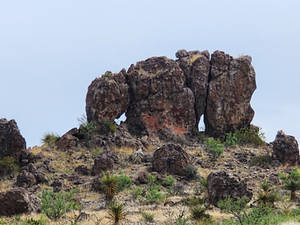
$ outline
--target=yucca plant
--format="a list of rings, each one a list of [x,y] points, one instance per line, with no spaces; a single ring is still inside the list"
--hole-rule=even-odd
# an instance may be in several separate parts
[[[116,194],[118,190],[118,177],[114,175],[109,172],[105,172],[107,173],[104,173],[102,178],[101,179],[101,184],[104,191],[105,197],[108,202],[111,202]]]
[[[290,199],[293,200],[297,199],[296,198],[296,191],[299,190],[300,190],[300,173],[296,170],[298,169],[293,169],[288,175],[280,174],[280,178],[284,184],[286,189],[291,191],[290,195]]]
[[[126,216],[125,210],[124,209],[125,205],[121,203],[117,202],[113,202],[109,207],[108,210],[109,210],[108,214],[108,218],[112,223],[114,225],[120,225],[125,218]]]
[[[264,183],[263,181],[260,186],[261,188],[260,192],[258,193],[258,197],[257,201],[259,206],[266,207],[274,207],[274,203],[278,200],[279,200],[279,198],[278,194],[275,190],[272,186],[270,186],[272,185],[265,180],[264,179]]]

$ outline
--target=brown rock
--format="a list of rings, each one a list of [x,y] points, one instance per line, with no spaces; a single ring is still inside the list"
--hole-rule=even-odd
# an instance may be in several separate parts
[[[28,188],[31,187],[37,183],[35,176],[31,173],[25,170],[24,170],[22,171],[21,171],[17,178],[17,186],[20,187]]]
[[[111,152],[106,151],[101,154],[94,160],[94,164],[92,170],[92,175],[98,175],[102,173],[103,171],[112,170],[114,166],[115,158],[116,156]]]
[[[26,149],[26,143],[18,128],[17,123],[13,120],[8,121],[5,119],[0,119],[0,159],[1,159],[6,156],[11,156],[18,160],[21,153],[21,151]]]
[[[249,201],[250,201],[253,195],[252,191],[248,188],[246,183],[242,181],[241,180],[239,176],[235,174],[229,174],[224,171],[219,171],[215,172],[211,172],[207,178],[208,188],[208,193],[209,199],[211,203],[217,206],[218,201],[223,200],[227,197],[230,197],[236,200],[244,196],[248,197]]]
[[[79,132],[77,128],[74,128],[72,129],[66,133],[57,141],[56,145],[58,149],[63,150],[73,149],[78,147],[79,141],[79,139],[74,135],[78,135]]]
[[[120,73],[116,74],[112,74],[111,72],[107,72],[102,76],[94,80],[88,88],[88,92],[86,98],[86,108],[87,120],[96,122],[109,121],[114,121],[114,119],[119,118],[127,109],[129,101],[128,88],[126,81],[126,71],[123,69]]]
[[[0,216],[10,216],[25,213],[30,213],[38,210],[40,204],[40,200],[35,196],[29,193],[29,192],[22,188],[16,188],[4,193],[0,193]]]
[[[180,50],[176,53],[176,57],[179,58],[177,61],[180,67],[183,71],[185,75],[186,81],[186,86],[190,88],[194,94],[195,98],[196,123],[195,126],[198,130],[198,125],[200,118],[204,113],[206,105],[207,94],[208,82],[210,70],[210,55],[208,51],[202,51],[204,52],[196,51],[191,51],[187,52],[186,50]]]
[[[167,173],[184,176],[185,174],[185,170],[190,163],[190,158],[188,154],[178,145],[171,144],[167,144],[156,150],[153,155],[152,164],[152,169],[160,173]]]
[[[238,58],[234,58],[227,54],[221,51],[217,51],[212,54],[211,61],[211,75],[209,83],[208,91],[207,106],[205,114],[205,119],[206,133],[216,137],[221,136],[228,132],[245,127],[249,127],[254,115],[254,111],[251,107],[250,102],[252,95],[256,88],[255,72],[251,64],[251,57],[247,56],[242,56]]]
[[[172,139],[175,137],[182,137],[193,132],[196,124],[194,105],[195,101],[192,91],[184,86],[185,81],[185,77],[183,72],[175,61],[164,57],[153,57],[144,61],[140,61],[135,65],[131,65],[128,71],[128,81],[130,88],[130,102],[129,107],[126,113],[127,118],[126,122],[130,132],[138,136],[148,135],[161,138],[162,139]]]
[[[299,158],[299,149],[297,140],[293,136],[287,135],[282,131],[278,131],[277,135],[274,142],[273,143],[273,158],[280,161],[282,163],[287,163],[291,165],[295,165],[298,164]]]

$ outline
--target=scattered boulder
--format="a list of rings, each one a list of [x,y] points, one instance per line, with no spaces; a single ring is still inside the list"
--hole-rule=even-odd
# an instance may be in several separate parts
[[[168,173],[183,176],[185,175],[185,170],[190,164],[190,158],[188,154],[183,150],[181,146],[173,144],[167,144],[156,150],[153,154],[152,165],[152,169],[160,173]]]
[[[241,179],[238,175],[234,174],[230,174],[224,171],[219,171],[215,172],[211,172],[207,178],[208,188],[208,193],[209,199],[211,203],[217,206],[218,201],[223,200],[227,197],[230,197],[236,200],[244,196],[248,197],[249,201],[250,201],[253,195],[252,191],[248,188],[246,183],[243,181]]]
[[[297,140],[293,136],[287,135],[282,131],[278,131],[277,135],[274,142],[273,143],[273,158],[280,161],[280,162],[284,164],[286,163],[291,165],[295,165],[298,164],[299,158],[299,149]]]
[[[128,71],[128,79],[130,98],[130,103],[126,115],[126,123],[130,132],[137,136],[142,136],[146,135],[154,137],[158,137],[163,140],[183,137],[194,132],[196,122],[194,106],[195,100],[193,92],[189,88],[185,87],[185,77],[183,72],[175,61],[164,57],[153,57],[144,61],[140,61],[135,65],[131,65]]]
[[[18,187],[30,188],[31,187],[37,183],[37,182],[34,175],[31,173],[25,170],[22,170],[18,176],[17,179],[17,183],[16,183]]]
[[[78,137],[75,136],[78,135],[79,132],[77,128],[74,128],[70,130],[61,137],[60,138],[57,142],[56,145],[58,149],[63,150],[73,149],[78,147],[79,141]]]
[[[53,189],[53,192],[60,192],[63,188],[63,181],[59,179],[55,179],[51,185]]]
[[[138,172],[137,175],[136,179],[135,180],[135,184],[138,185],[143,184],[147,184],[148,182],[148,174],[149,174],[146,170],[142,170]]]
[[[94,160],[94,164],[92,170],[92,175],[99,175],[103,171],[112,170],[114,167],[115,160],[116,156],[110,151],[106,151],[102,153]]]
[[[40,206],[40,199],[38,198],[34,195],[30,193],[23,188],[15,188],[11,190],[4,193],[0,193],[0,201],[1,205],[0,210],[0,216],[9,216],[16,215],[24,213],[29,213],[34,212],[38,210]]]
[[[141,148],[139,149],[130,156],[130,160],[134,163],[138,164],[142,163],[144,158],[144,154]]]
[[[200,117],[204,114],[206,105],[207,93],[208,84],[210,69],[210,55],[208,51],[202,51],[204,52],[197,51],[193,51],[179,50],[176,54],[177,59],[178,57],[177,63],[178,62],[180,67],[183,71],[186,79],[186,86],[191,89],[195,97],[195,101],[196,121],[195,127],[198,129],[198,124],[200,120]]]
[[[81,175],[87,176],[91,175],[91,173],[90,169],[86,168],[88,167],[84,165],[80,165],[75,168],[75,172]]]
[[[217,137],[224,136],[225,133],[246,127],[250,127],[250,124],[254,116],[254,112],[250,104],[251,97],[256,88],[255,71],[251,64],[252,60],[250,56],[242,56],[238,58],[235,58],[221,51],[215,51],[211,57],[211,68],[210,79],[208,87],[208,92],[206,110],[204,119],[205,123],[206,133],[212,136]]]
[[[129,101],[128,86],[126,82],[126,72],[124,68],[120,73],[114,74],[110,72],[106,72],[105,74],[100,77],[95,79],[88,88],[86,99],[86,108],[87,120],[96,122],[109,121],[114,121],[114,119],[119,118],[127,109]]]
[[[0,119],[0,159],[4,158],[6,156],[11,156],[15,158],[16,159],[18,159],[21,153],[21,151],[26,149],[26,144],[25,140],[21,134],[15,121],[16,120],[11,120],[9,121],[5,119]]]

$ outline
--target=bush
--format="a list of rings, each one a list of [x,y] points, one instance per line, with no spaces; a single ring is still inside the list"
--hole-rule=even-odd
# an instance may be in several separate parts
[[[259,156],[255,156],[251,158],[250,163],[249,161],[250,166],[258,166],[262,167],[262,166],[271,164],[272,162],[272,157],[269,155],[261,155]]]
[[[114,175],[109,173],[110,172],[107,172],[103,174],[103,176],[100,181],[104,191],[105,197],[108,202],[111,202],[116,194],[118,190],[118,177]]]
[[[67,211],[74,209],[78,209],[80,208],[80,204],[75,200],[74,195],[75,191],[54,193],[53,191],[49,190],[43,190],[42,195],[41,193],[42,207],[42,211],[51,219],[58,219],[64,215]]]
[[[114,202],[109,206],[108,211],[109,209],[109,215],[108,217],[111,221],[113,225],[117,225],[121,224],[121,222],[125,219],[126,215],[125,210],[124,212],[124,207],[125,205],[121,203],[115,202]]]
[[[24,221],[19,223],[19,225],[46,225],[48,221],[47,220],[46,218],[42,216],[40,219],[36,220],[32,218],[31,219],[27,219]]]
[[[10,156],[7,156],[3,157],[0,161],[0,166],[5,167],[6,167],[13,172],[17,172],[19,170],[19,166],[18,166],[14,157]]]
[[[210,138],[207,138],[205,142],[206,145],[209,151],[215,160],[217,158],[224,153],[224,143],[223,145],[219,139]]]
[[[157,179],[154,175],[150,174],[148,174],[147,177],[148,181],[148,185],[149,189],[151,189],[156,185]]]
[[[224,145],[225,143],[225,146],[233,146],[233,147],[237,145],[238,143],[238,138],[235,133],[229,132],[230,133],[226,133],[225,141]]]
[[[123,191],[126,188],[130,187],[132,185],[132,181],[131,178],[126,175],[121,171],[120,170],[120,175],[118,177],[118,190],[119,192]]]
[[[257,146],[262,145],[266,142],[264,142],[265,137],[263,133],[262,133],[260,129],[257,130],[249,128],[243,128],[235,132],[235,135],[238,141],[238,144],[248,144],[259,145]]]
[[[255,201],[257,201],[259,206],[262,207],[274,207],[274,203],[278,200],[279,200],[279,196],[277,192],[275,190],[271,184],[269,184],[265,179],[265,181],[261,183],[260,187],[261,189],[258,194],[258,199]]]
[[[186,179],[190,180],[194,180],[198,178],[198,173],[197,168],[192,165],[188,165],[185,169],[184,172]]]
[[[42,139],[42,143],[43,145],[47,145],[49,147],[55,147],[58,140],[60,139],[59,135],[52,133],[47,133],[47,135],[46,133]]]
[[[143,218],[144,218],[145,222],[150,222],[150,223],[154,222],[154,215],[150,213],[144,212],[141,213]]]
[[[153,188],[155,189],[151,189],[146,192],[146,199],[147,203],[153,204],[151,203],[157,203],[165,200],[165,195],[160,192],[157,188]]]
[[[141,197],[143,193],[143,189],[140,187],[135,187],[133,188],[132,189],[131,194],[134,199],[136,199],[140,197],[140,195]]]
[[[172,176],[168,176],[163,180],[162,184],[163,186],[170,187],[174,185],[176,181],[176,179]]]
[[[207,209],[204,207],[200,205],[195,206],[190,208],[191,214],[191,218],[195,220],[209,219],[210,217],[209,215],[205,213]]]
[[[286,189],[291,191],[290,197],[292,201],[296,199],[296,191],[299,190],[300,190],[300,173],[296,170],[298,169],[293,169],[288,175],[280,174],[280,178],[284,184]]]

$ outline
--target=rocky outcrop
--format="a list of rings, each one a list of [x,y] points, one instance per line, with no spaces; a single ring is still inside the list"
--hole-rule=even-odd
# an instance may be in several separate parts
[[[74,128],[70,130],[61,137],[59,139],[56,144],[57,148],[61,150],[64,150],[73,149],[77,147],[78,147],[79,143],[79,138],[75,136],[80,134],[77,128]]]
[[[117,74],[107,73],[101,77],[95,79],[89,87],[86,99],[86,111],[88,120],[98,123],[105,121],[112,121],[120,116],[125,112],[127,118],[125,122],[130,133],[138,137],[147,136],[151,138],[159,138],[163,140],[181,140],[193,135],[197,131],[200,118],[204,114],[207,135],[221,138],[225,133],[250,126],[254,113],[250,105],[250,101],[253,93],[256,88],[255,72],[251,64],[251,57],[245,56],[235,58],[221,51],[214,52],[211,57],[208,51],[191,51],[181,50],[176,53],[177,61],[163,57],[153,57],[130,66],[127,72],[123,70]]]
[[[190,165],[190,158],[188,154],[180,147],[182,146],[171,144],[167,144],[158,149],[153,153],[152,166],[153,171],[156,171],[160,173],[168,173],[177,175],[184,176],[186,168]]]
[[[128,81],[130,89],[130,103],[126,114],[127,118],[126,122],[130,132],[138,136],[145,135],[159,137],[162,139],[168,139],[179,136],[183,137],[188,134],[192,133],[195,127],[196,120],[194,106],[195,101],[194,96],[191,90],[185,86],[185,77],[183,72],[175,61],[164,57],[153,57],[144,61],[140,61],[135,65],[131,65],[128,71]]]
[[[19,157],[21,153],[21,151],[26,149],[26,144],[25,140],[21,134],[15,121],[16,120],[11,120],[9,121],[5,119],[0,119],[0,159],[2,159],[6,156],[11,156],[18,160]]]
[[[207,106],[206,104],[205,121],[206,133],[211,136],[218,137],[223,135],[227,132],[233,131],[245,127],[249,127],[254,116],[254,112],[250,104],[251,97],[256,88],[255,72],[251,64],[251,57],[247,56],[242,56],[238,58],[235,58],[221,51],[217,51],[212,54],[211,61],[211,68],[210,79],[208,89]]]
[[[114,166],[116,159],[117,156],[111,151],[101,153],[94,161],[94,164],[92,170],[92,175],[98,175],[102,173],[104,171],[111,170],[115,167]]]
[[[30,193],[24,189],[22,188],[16,188],[4,193],[0,193],[0,216],[9,216],[16,215],[24,213],[29,213],[34,212],[38,210],[40,205],[40,199]]]
[[[234,174],[229,174],[224,171],[219,171],[211,173],[210,173],[208,177],[207,176],[208,192],[209,199],[211,203],[217,206],[217,204],[220,200],[224,200],[227,197],[231,197],[231,198],[236,200],[241,197],[246,196],[249,200],[250,201],[253,195],[252,191],[248,189],[247,184],[241,180],[241,179],[238,175]]]
[[[282,131],[278,131],[277,135],[274,142],[273,143],[273,158],[279,160],[281,163],[286,164],[294,165],[298,164],[299,158],[299,149],[297,140],[293,136],[287,135]]]
[[[190,88],[194,94],[195,100],[195,105],[194,105],[196,116],[196,122],[195,127],[198,128],[198,124],[201,116],[204,114],[206,105],[207,93],[210,69],[210,55],[208,51],[202,51],[204,52],[197,51],[193,51],[179,50],[176,54],[177,59],[178,57],[177,63],[178,62],[180,67],[183,71],[185,75],[186,81],[186,86]]]
[[[86,109],[87,119],[89,122],[92,121],[100,123],[104,121],[114,121],[114,119],[118,118],[127,110],[129,101],[128,88],[126,81],[126,71],[123,69],[120,73],[114,74],[110,72],[106,72],[103,76],[95,79],[88,88],[88,92],[86,98]]]

